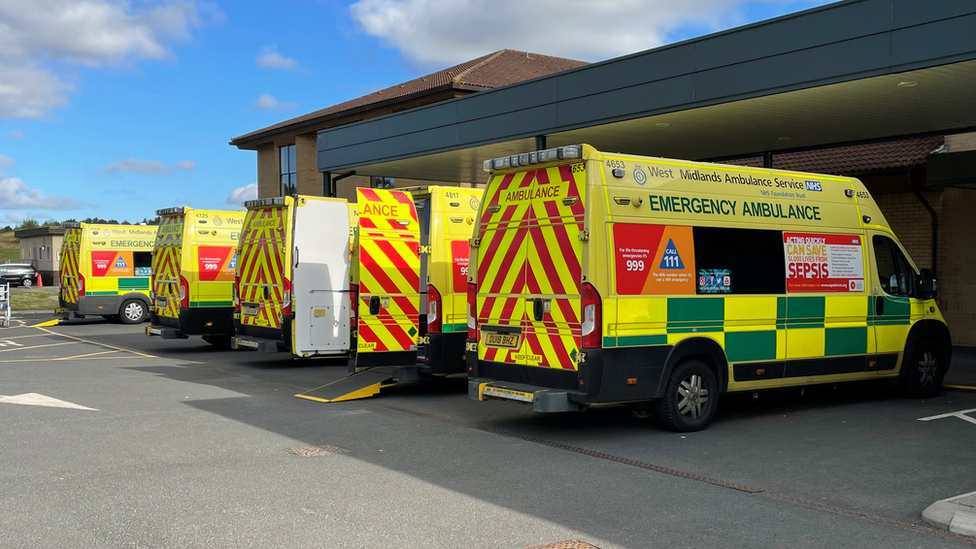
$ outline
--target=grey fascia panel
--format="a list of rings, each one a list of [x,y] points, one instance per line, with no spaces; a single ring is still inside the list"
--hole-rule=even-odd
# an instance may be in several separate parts
[[[969,14],[976,14],[976,3],[971,0],[891,0],[892,22],[895,29],[932,22],[938,20],[962,16]]]
[[[952,56],[962,51],[976,52],[976,14],[958,18],[945,20],[898,30],[892,33],[891,42],[892,46],[891,63],[895,66]]]
[[[891,29],[891,0],[869,0],[861,2],[840,4],[795,17],[785,18],[700,40],[695,45],[696,58],[695,67],[698,71],[736,64],[747,60],[784,54],[832,43],[855,39],[867,35],[886,32]]]
[[[383,139],[408,133],[420,132],[457,123],[457,103],[453,101],[445,101],[417,109],[406,110],[393,116],[382,117],[375,120],[379,130],[379,138]]]
[[[414,132],[407,136],[355,144],[339,148],[318,151],[318,166],[321,171],[323,166],[330,167],[360,165],[368,163],[374,158],[378,157],[382,158],[408,156],[447,146],[456,145],[457,128],[453,125],[418,132]]]
[[[538,79],[520,85],[503,88],[493,93],[477,93],[470,96],[467,101],[458,102],[457,121],[461,123],[488,116],[510,109],[516,104],[519,110],[529,109],[543,105],[553,103],[557,100],[557,81],[553,79]]]
[[[694,44],[687,44],[657,51],[654,55],[630,56],[582,70],[573,71],[555,76],[558,86],[558,100],[563,101],[627,87],[646,84],[649,80],[658,81],[692,73],[695,67],[694,63],[695,49]]]
[[[473,143],[500,140],[508,140],[511,135],[520,136],[534,135],[535,130],[541,127],[551,127],[557,124],[557,107],[554,103],[530,109],[526,109],[459,123],[457,127],[457,139],[459,143]]]
[[[784,55],[760,59],[747,63],[696,73],[696,101],[709,101],[721,98],[733,98],[743,95],[754,95],[763,91],[784,89],[808,82],[815,82],[819,85],[847,75],[880,69],[879,74],[887,72],[889,41],[888,35],[876,35],[856,40],[852,40]]]
[[[375,124],[362,124],[356,123],[342,126],[344,131],[338,132],[321,132],[318,134],[317,145],[318,149],[324,144],[328,148],[337,148],[346,146],[351,144],[368,142],[373,141],[379,138],[379,126]],[[323,143],[323,136],[326,138]]]
[[[680,77],[614,90],[600,94],[565,101],[558,103],[558,113],[557,126],[563,127],[598,122],[610,122],[617,118],[630,118],[637,115],[647,115],[669,110],[695,100],[695,75],[687,75]]]

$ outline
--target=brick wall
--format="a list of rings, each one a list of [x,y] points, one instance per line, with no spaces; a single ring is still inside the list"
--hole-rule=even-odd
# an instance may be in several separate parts
[[[914,193],[900,193],[898,194],[875,195],[874,198],[892,229],[918,268],[932,268],[932,246],[931,215]],[[926,192],[922,195],[927,199],[941,219],[943,203],[943,192]],[[943,240],[944,234],[940,227],[939,236],[939,257],[936,262],[940,263],[944,252]],[[941,265],[937,268],[941,272]]]
[[[941,224],[940,229],[946,244],[940,258],[941,262],[939,280],[939,304],[952,333],[954,343],[959,345],[976,346],[976,275],[976,207],[976,190],[950,188],[943,192],[943,213],[940,217]]]
[[[316,133],[297,135],[295,143],[296,147],[297,175],[297,190],[298,194],[322,196],[322,177],[317,168]]]
[[[280,177],[279,162],[277,148],[273,145],[268,145],[257,149],[257,155],[258,197],[263,198],[274,197],[280,195]]]

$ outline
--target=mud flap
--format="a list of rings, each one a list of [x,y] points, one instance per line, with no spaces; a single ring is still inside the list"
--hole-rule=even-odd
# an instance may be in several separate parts
[[[379,393],[382,388],[397,384],[393,377],[393,367],[377,367],[364,370],[303,393],[295,395],[296,397],[326,403],[353,400],[371,397]]]

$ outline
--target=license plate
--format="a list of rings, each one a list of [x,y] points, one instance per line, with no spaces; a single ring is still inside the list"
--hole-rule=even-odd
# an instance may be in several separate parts
[[[519,338],[518,334],[498,333],[485,333],[485,344],[489,346],[511,348],[517,348]]]
[[[257,316],[259,312],[259,307],[255,306],[250,306],[242,308],[242,312],[244,316]]]
[[[502,388],[487,386],[482,392],[482,397],[496,398],[531,403],[534,399],[533,393],[518,391]]]

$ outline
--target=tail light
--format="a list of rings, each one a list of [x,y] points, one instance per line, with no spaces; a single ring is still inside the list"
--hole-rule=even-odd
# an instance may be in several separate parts
[[[356,319],[358,316],[358,307],[359,285],[355,284],[350,284],[350,319]]]
[[[240,312],[241,308],[240,289],[240,278],[239,274],[235,273],[235,278],[233,290],[233,300],[235,311]]]
[[[291,315],[291,282],[288,278],[283,278],[283,282],[282,303],[281,302],[282,312],[281,310],[282,315],[287,317]]]
[[[470,281],[467,285],[467,339],[477,339],[477,332],[478,328],[477,317],[477,310],[476,306],[477,302],[477,284]]]
[[[442,333],[442,317],[441,312],[442,306],[440,294],[433,285],[427,285],[427,333]]]
[[[581,347],[586,348],[602,348],[602,304],[600,296],[593,286],[588,283],[584,283],[582,290],[583,319],[581,327],[582,329],[582,340]]]
[[[185,308],[189,308],[188,283],[184,276],[180,276],[180,284],[179,295],[180,299],[181,307]]]
[[[77,276],[77,280],[78,296],[85,296],[85,280],[84,276],[79,273]]]

